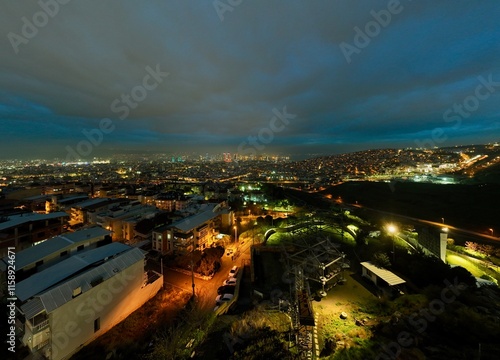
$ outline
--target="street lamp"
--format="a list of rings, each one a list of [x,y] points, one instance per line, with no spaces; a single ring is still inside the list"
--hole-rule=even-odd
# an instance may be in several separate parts
[[[494,232],[493,228],[492,228],[487,229],[491,232],[491,235],[493,238]]]
[[[192,285],[193,299],[195,299],[195,290],[194,271],[194,257],[195,243],[195,239],[193,235],[193,241],[191,255],[191,275]]]
[[[393,264],[395,261],[395,241],[394,236],[397,231],[397,227],[392,224],[391,224],[387,226],[387,229],[389,233],[390,233],[392,237],[393,253]]]
[[[238,240],[237,231],[237,226],[236,225],[233,227],[235,231],[235,242],[239,241]]]

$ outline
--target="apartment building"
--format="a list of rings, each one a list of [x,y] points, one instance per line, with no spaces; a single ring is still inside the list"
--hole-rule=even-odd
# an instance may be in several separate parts
[[[168,191],[170,192],[159,194],[154,201],[155,206],[158,208],[169,212],[180,211],[184,209],[191,204],[191,198],[186,196],[181,193],[174,191]]]
[[[78,203],[71,207],[70,213],[71,217],[70,224],[88,224],[86,223],[94,224],[97,222],[96,215],[118,204],[129,203],[129,200],[123,199],[99,198],[94,198]]]
[[[112,231],[112,237],[114,241],[132,241],[136,235],[134,230],[137,223],[143,219],[151,219],[161,211],[153,206],[142,205],[137,201],[126,203],[127,204],[117,204],[111,208],[95,215],[95,223],[100,226],[111,231]]]
[[[221,204],[203,204],[199,209],[198,213],[179,220],[171,224],[160,227],[153,230],[152,249],[164,254],[171,253],[185,253],[197,249],[202,250],[213,245],[216,241],[216,237],[220,232],[222,227],[226,227],[231,225],[232,217],[232,212]]]
[[[16,303],[18,315],[17,322],[18,337],[30,350],[33,354],[41,355],[50,360],[61,360],[68,359],[81,348],[116,325],[154,296],[163,285],[163,276],[155,272],[144,272],[144,252],[138,248],[134,248],[121,243],[109,243],[102,246],[85,248],[80,251],[65,250],[68,245],[62,242],[58,245],[53,243],[52,255],[46,254],[50,250],[46,247],[38,260],[33,253],[18,252],[16,260],[26,263],[38,262],[50,256],[54,259],[64,251],[69,251],[60,261],[49,262],[35,273],[17,284],[16,293],[18,299]],[[69,246],[81,244],[82,239]]]
[[[50,214],[30,213],[24,213],[8,216],[0,217],[0,257],[7,255],[7,247],[13,247],[18,251],[30,247],[35,243],[60,234],[62,233],[69,217],[68,213],[62,212],[48,213]]]
[[[36,245],[19,252],[16,257],[16,279],[18,282],[43,269],[50,265],[70,257],[75,253],[97,247],[111,242],[111,232],[99,227],[92,227],[73,232],[68,232],[48,239]],[[4,272],[7,268],[9,257],[5,257],[0,260],[0,271]]]
[[[46,212],[65,211],[70,212],[72,205],[83,202],[83,201],[88,200],[88,195],[84,194],[76,194],[72,196],[51,195],[50,199],[46,199],[45,206]]]

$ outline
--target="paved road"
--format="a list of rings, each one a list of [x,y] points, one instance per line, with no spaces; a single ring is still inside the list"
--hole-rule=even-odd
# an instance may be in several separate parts
[[[217,296],[217,289],[222,285],[223,281],[227,279],[229,271],[234,265],[242,266],[242,258],[245,258],[246,253],[233,261],[230,256],[224,254],[222,258],[222,265],[220,270],[216,273],[212,279],[206,280],[194,277],[195,289],[195,293],[199,298],[199,303],[202,308],[207,310],[215,308],[215,299]],[[192,276],[168,268],[164,265],[163,270],[165,289],[171,286],[175,288],[186,292],[192,294]],[[160,272],[160,264],[153,260],[148,260],[149,265],[156,271]],[[248,247],[246,247],[244,251],[248,252]]]

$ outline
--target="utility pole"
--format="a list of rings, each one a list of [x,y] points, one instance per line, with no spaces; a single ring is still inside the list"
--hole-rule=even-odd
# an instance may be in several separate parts
[[[193,261],[195,245],[195,239],[193,236],[193,246],[191,254],[191,268],[192,286],[192,290],[193,294],[192,295],[194,300],[195,294],[195,290],[194,273],[194,261]]]

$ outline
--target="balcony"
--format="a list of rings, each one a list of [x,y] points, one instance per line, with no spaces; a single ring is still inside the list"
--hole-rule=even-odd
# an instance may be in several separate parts
[[[44,329],[49,326],[49,319],[47,319],[45,320],[33,327],[33,332],[38,332]]]
[[[49,340],[45,340],[47,341],[43,341],[43,342],[38,344],[33,347],[33,351],[38,351],[43,348],[49,344]]]
[[[44,317],[42,317],[38,316],[30,320],[26,320],[26,324],[33,334],[37,333],[43,330],[49,326],[49,319]]]

